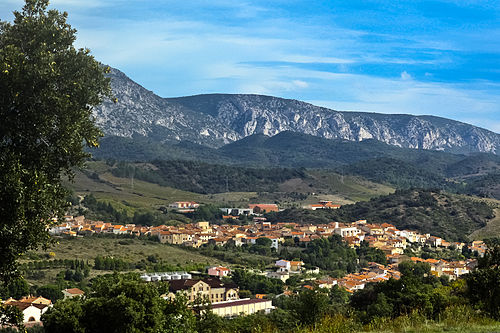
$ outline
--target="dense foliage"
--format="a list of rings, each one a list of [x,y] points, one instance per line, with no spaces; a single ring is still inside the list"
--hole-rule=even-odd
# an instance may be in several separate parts
[[[463,186],[449,181],[442,175],[428,169],[416,165],[409,162],[392,158],[383,157],[380,158],[364,161],[353,164],[346,168],[348,173],[361,176],[372,181],[380,183],[388,183],[393,185],[400,189],[416,188],[437,188],[445,190],[457,191],[462,189]]]
[[[248,192],[255,191],[275,191],[279,184],[291,178],[301,178],[305,177],[304,171],[295,169],[271,168],[265,169],[209,164],[201,162],[191,161],[163,161],[155,160],[149,165],[136,165],[123,162],[118,163],[116,167],[112,171],[115,176],[122,177],[132,177],[161,185],[198,193],[217,193],[229,191],[237,192],[242,191]]]
[[[280,294],[283,292],[284,284],[282,281],[275,279],[268,278],[264,276],[253,274],[241,269],[238,269],[233,272],[230,280],[234,282],[242,290],[249,290],[253,294]]]
[[[0,230],[0,279],[8,279],[16,270],[16,260],[20,254],[48,242],[47,224],[52,223],[52,218],[65,215],[66,192],[61,183],[62,174],[71,174],[71,168],[82,163],[88,155],[83,150],[83,144],[96,147],[100,132],[93,122],[92,108],[100,103],[105,96],[110,94],[109,80],[104,77],[104,68],[90,55],[88,49],[77,49],[73,46],[76,31],[66,22],[67,14],[47,9],[48,0],[27,0],[21,12],[15,10],[13,23],[0,22]]]
[[[334,276],[342,276],[348,273],[358,272],[361,267],[366,267],[368,262],[374,262],[386,264],[386,258],[384,253],[380,250],[369,246],[367,242],[362,242],[360,246],[355,249],[351,248],[342,238],[340,235],[333,235],[327,238],[315,239],[308,243],[303,250],[298,251],[291,248],[286,248],[280,251],[280,256],[290,260],[300,259],[309,267],[319,267],[322,271],[327,271]]]
[[[190,332],[189,328],[195,326],[195,318],[182,297],[175,301],[169,302],[161,298],[161,294],[168,290],[165,284],[147,284],[139,282],[138,276],[132,275],[116,275],[97,277],[92,283],[92,293],[84,299],[78,298],[57,302],[42,318],[46,331],[51,332],[157,332],[161,331],[180,332]]]
[[[484,257],[480,259],[478,269],[469,274],[466,278],[467,288],[467,295],[472,302],[474,304],[480,309],[497,320],[500,319],[500,240],[498,239],[491,239],[487,241],[488,249]]]

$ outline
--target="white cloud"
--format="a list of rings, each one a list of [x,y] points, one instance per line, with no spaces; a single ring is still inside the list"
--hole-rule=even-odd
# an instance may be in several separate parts
[[[411,80],[412,78],[412,76],[406,71],[401,72],[401,76],[400,74],[402,80]]]
[[[331,57],[312,56],[300,55],[287,55],[280,59],[284,62],[297,63],[312,63],[335,64],[348,64],[356,62],[354,59],[346,59]]]
[[[307,88],[309,86],[307,82],[300,80],[293,80],[292,83],[296,86],[300,88]]]

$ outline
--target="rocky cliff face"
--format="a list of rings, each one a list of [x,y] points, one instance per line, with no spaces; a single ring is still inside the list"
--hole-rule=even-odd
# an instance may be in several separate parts
[[[239,95],[217,94],[164,99],[145,89],[131,80],[118,70],[113,70],[111,74],[113,91],[118,100],[116,104],[108,101],[95,110],[97,121],[107,135],[132,137],[136,133],[159,141],[172,140],[189,141],[213,147],[218,147],[253,134],[274,135],[283,131],[294,131],[330,139],[335,138],[356,141],[367,139],[376,139],[389,144],[401,147],[441,150],[455,152],[489,152],[498,154],[500,150],[500,135],[471,125],[443,118],[428,116],[394,115],[357,112],[340,112],[298,101],[259,95]]]

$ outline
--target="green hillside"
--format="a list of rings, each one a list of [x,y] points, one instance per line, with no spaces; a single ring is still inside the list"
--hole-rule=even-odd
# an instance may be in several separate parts
[[[428,190],[398,190],[393,194],[377,197],[367,201],[363,201],[350,205],[345,205],[336,210],[319,210],[315,211],[292,209],[277,213],[269,214],[269,218],[274,221],[291,222],[309,222],[324,223],[333,221],[350,222],[361,219],[365,219],[374,223],[390,223],[401,229],[417,230],[422,233],[429,233],[433,235],[442,237],[450,241],[465,240],[473,231],[486,227],[489,222],[496,218],[494,209],[500,205],[497,201],[488,201],[466,196]]]
[[[343,176],[327,170],[265,169],[248,168],[214,165],[196,162],[182,161],[160,161],[149,163],[115,163],[100,161],[88,161],[86,169],[76,172],[75,181],[67,184],[74,192],[74,200],[73,214],[82,213],[91,218],[121,223],[141,223],[152,224],[188,222],[185,216],[171,212],[165,213],[164,207],[175,201],[194,201],[204,204],[214,204],[220,206],[245,207],[250,203],[275,202],[282,207],[299,207],[322,200],[331,200],[340,204],[347,204],[362,200],[368,200],[375,196],[391,193],[395,190],[388,186],[375,183],[356,176]],[[79,206],[77,196],[81,198],[88,196]],[[226,193],[226,184],[230,191]]]
[[[366,140],[359,142],[332,140],[294,132],[282,132],[272,137],[268,137],[261,134],[247,137],[217,149],[209,148],[187,142],[167,142],[159,144],[143,137],[125,138],[110,137],[103,140],[100,148],[93,153],[98,158],[131,161],[180,160],[200,161],[211,164],[240,166],[262,168],[315,168],[332,169],[341,174],[350,175],[358,175],[375,182],[382,183],[399,188],[437,188],[457,193],[473,194],[500,199],[500,192],[490,186],[483,186],[483,181],[492,183],[490,179],[500,170],[500,155],[476,153],[469,156],[429,150],[400,148],[374,140]],[[195,181],[191,187],[182,186],[187,190],[205,193],[220,191],[220,188],[209,189]],[[260,191],[256,183],[252,182],[255,186],[253,190]],[[178,187],[170,180],[168,185]],[[218,184],[225,185],[225,180]]]

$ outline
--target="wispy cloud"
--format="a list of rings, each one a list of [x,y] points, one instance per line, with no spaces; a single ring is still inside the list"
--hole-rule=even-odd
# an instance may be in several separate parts
[[[424,2],[386,0],[367,2],[333,0],[322,4],[303,0],[286,1],[178,0],[53,0],[51,6],[69,11],[69,21],[78,31],[77,45],[89,47],[97,59],[120,69],[147,88],[163,96],[174,96],[213,92],[260,93],[304,100],[339,109],[399,113],[432,114],[471,122],[498,132],[500,120],[500,20],[500,11],[495,1],[484,1],[484,8],[473,1],[443,0]],[[0,18],[9,19],[11,10],[22,6],[23,0],[3,0],[0,4]]]

